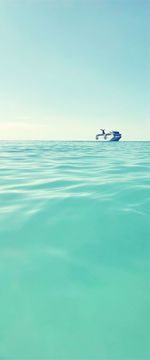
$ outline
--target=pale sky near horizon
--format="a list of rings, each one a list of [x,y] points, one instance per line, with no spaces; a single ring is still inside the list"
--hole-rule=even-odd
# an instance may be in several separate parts
[[[123,134],[123,140],[150,140],[150,107],[149,103],[150,87],[150,0],[33,0],[0,0],[0,139],[74,139],[93,140],[97,131],[102,127],[108,130],[120,130]]]

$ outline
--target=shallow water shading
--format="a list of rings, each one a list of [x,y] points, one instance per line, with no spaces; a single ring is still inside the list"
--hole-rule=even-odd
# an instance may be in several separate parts
[[[74,359],[145,360],[150,358],[149,334],[150,330],[149,320],[150,314],[149,306],[150,296],[149,282],[150,270],[150,142],[123,142],[117,143],[75,142],[38,142],[0,142],[0,358],[7,359]]]

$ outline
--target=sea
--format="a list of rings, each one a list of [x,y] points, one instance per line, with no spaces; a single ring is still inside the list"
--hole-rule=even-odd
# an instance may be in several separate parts
[[[114,360],[150,360],[150,142],[120,142],[116,143],[51,141],[0,141],[0,359],[7,360]]]

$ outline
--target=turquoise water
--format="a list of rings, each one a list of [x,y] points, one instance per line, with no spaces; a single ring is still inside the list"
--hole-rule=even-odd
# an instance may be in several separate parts
[[[150,331],[150,290],[149,286],[150,268],[150,142],[121,143],[72,142],[0,142],[0,359],[56,359],[67,360],[78,359],[140,360],[150,359],[149,335]]]

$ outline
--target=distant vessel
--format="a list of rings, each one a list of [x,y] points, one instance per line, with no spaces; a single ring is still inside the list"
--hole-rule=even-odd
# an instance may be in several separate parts
[[[115,131],[105,132],[105,129],[100,129],[101,131],[101,133],[98,133],[96,136],[96,140],[105,141],[118,141],[120,140],[122,136],[120,132],[119,131]]]

